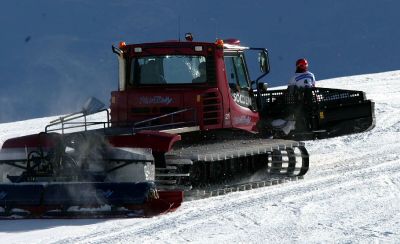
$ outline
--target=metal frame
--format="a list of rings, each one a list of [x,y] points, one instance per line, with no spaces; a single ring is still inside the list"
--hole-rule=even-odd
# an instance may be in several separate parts
[[[90,115],[94,115],[92,114],[87,114],[80,112],[70,114],[59,118],[50,122],[50,124],[45,127],[45,132],[47,133],[61,130],[61,133],[64,134],[65,130],[69,129],[78,128],[84,127],[84,131],[88,131],[88,127],[96,125],[103,124],[103,129],[110,127],[110,113],[108,109],[103,109],[99,111],[96,113],[106,112],[107,114],[107,122],[88,122],[87,120],[87,116]],[[84,118],[84,122],[69,122],[80,118]],[[61,125],[61,128],[51,129],[48,128],[52,127],[57,125]],[[67,125],[73,125],[71,126],[65,126]]]
[[[150,129],[163,129],[178,128],[186,126],[192,126],[196,125],[197,119],[196,112],[195,108],[187,108],[155,117],[148,119],[136,122],[130,124],[131,128],[128,130],[133,134],[141,130]],[[83,128],[84,131],[88,131],[88,128],[97,125],[104,125],[99,129],[105,131],[108,129],[116,129],[120,128],[117,124],[124,124],[125,126],[120,127],[126,127],[127,122],[121,122],[117,123],[113,122],[114,126],[111,126],[110,113],[108,109],[103,109],[96,113],[107,112],[107,121],[105,122],[87,121],[87,115],[81,112],[79,112],[64,116],[50,122],[50,124],[45,127],[45,133],[52,132],[61,131],[61,134],[65,134],[65,131],[70,129]],[[174,115],[180,114],[191,111],[193,116],[192,121],[178,122],[174,122]],[[140,126],[141,124],[145,124],[162,118],[166,118],[171,116],[171,123],[156,125]],[[74,122],[72,121],[80,118],[84,118],[84,122]],[[51,127],[60,126],[57,128],[51,128]]]

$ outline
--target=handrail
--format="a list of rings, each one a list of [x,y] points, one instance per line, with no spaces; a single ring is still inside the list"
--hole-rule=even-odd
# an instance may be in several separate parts
[[[137,122],[133,122],[129,123],[129,121],[113,122],[114,126],[120,124],[124,125],[122,127],[127,127],[131,126],[131,133],[134,133],[140,130],[151,129],[160,129],[168,127],[187,125],[192,125],[196,124],[196,117],[195,108],[186,108],[177,111],[155,117]],[[107,113],[107,122],[87,121],[87,115],[82,113],[74,113],[57,119],[50,122],[45,128],[45,133],[50,132],[61,131],[62,134],[64,134],[66,130],[79,128],[83,128],[87,132],[88,128],[97,125],[102,125],[103,130],[110,128],[111,130],[110,113],[108,109],[103,109],[97,113],[103,112]],[[192,110],[193,114],[193,121],[174,122],[174,116],[184,113]],[[171,117],[171,122],[157,125],[158,124],[153,124],[145,125],[146,123],[150,123],[157,120],[168,117]],[[75,122],[72,120],[80,119],[81,117],[85,121],[79,122]],[[55,128],[50,128],[56,126],[59,125],[59,127]]]
[[[62,134],[64,134],[65,130],[69,129],[78,128],[82,128],[82,126],[86,132],[89,126],[91,126],[99,124],[103,124],[103,128],[111,127],[110,126],[110,113],[108,109],[103,109],[94,114],[105,112],[106,112],[107,116],[107,121],[105,122],[88,122],[87,119],[88,116],[93,114],[88,115],[84,113],[80,112],[73,113],[59,118],[50,122],[45,128],[45,133],[52,131],[57,131],[61,130]],[[85,120],[82,122],[71,122],[71,121],[82,118]],[[52,127],[56,126],[61,124],[61,128],[49,129]],[[74,126],[65,126],[67,125],[76,125]]]
[[[155,117],[145,120],[137,122],[133,124],[135,126],[139,124],[141,124],[153,121],[158,119],[167,117],[171,116],[172,117],[177,114],[183,113],[185,112],[194,110],[194,108],[187,108],[185,109],[184,109],[173,112],[159,116]]]

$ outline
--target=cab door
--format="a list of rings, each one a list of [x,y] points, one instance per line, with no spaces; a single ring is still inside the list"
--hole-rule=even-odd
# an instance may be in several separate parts
[[[226,53],[224,57],[226,75],[231,97],[230,106],[230,114],[233,127],[249,130],[254,130],[253,126],[257,123],[258,119],[258,113],[254,111],[254,100],[250,84],[250,81],[243,53]]]
[[[243,55],[226,55],[225,58],[226,73],[231,95],[234,101],[239,105],[247,108],[251,106],[250,87],[247,71],[245,68],[244,58]]]

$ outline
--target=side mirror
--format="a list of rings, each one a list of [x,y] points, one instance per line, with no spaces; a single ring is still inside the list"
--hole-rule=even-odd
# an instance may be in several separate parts
[[[268,51],[265,49],[259,53],[259,63],[260,69],[262,73],[267,74],[270,72],[269,60]]]
[[[123,53],[123,51],[122,50],[118,48],[113,45],[112,46],[112,52],[118,55],[122,55]]]

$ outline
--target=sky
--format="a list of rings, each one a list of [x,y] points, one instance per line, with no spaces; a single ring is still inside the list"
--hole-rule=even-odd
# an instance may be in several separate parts
[[[94,96],[109,105],[110,92],[117,89],[117,59],[111,51],[111,45],[124,41],[128,43],[152,42],[183,38],[184,32],[192,32],[196,41],[213,41],[217,38],[239,38],[243,45],[268,48],[270,54],[271,64],[271,73],[264,79],[272,86],[285,85],[294,71],[294,63],[298,58],[305,57],[309,60],[311,71],[315,73],[317,80],[349,75],[379,72],[400,69],[398,55],[400,46],[394,41],[400,38],[400,31],[397,25],[400,2],[395,0],[366,0],[361,3],[355,0],[302,0],[298,1],[290,0],[272,2],[259,0],[245,2],[239,1],[201,1],[189,0],[185,1],[159,0],[140,1],[118,0],[114,1],[64,0],[55,1],[49,0],[3,0],[0,12],[0,27],[3,33],[0,39],[0,101],[2,105],[0,112],[0,123],[67,113],[77,111],[89,96]]]

